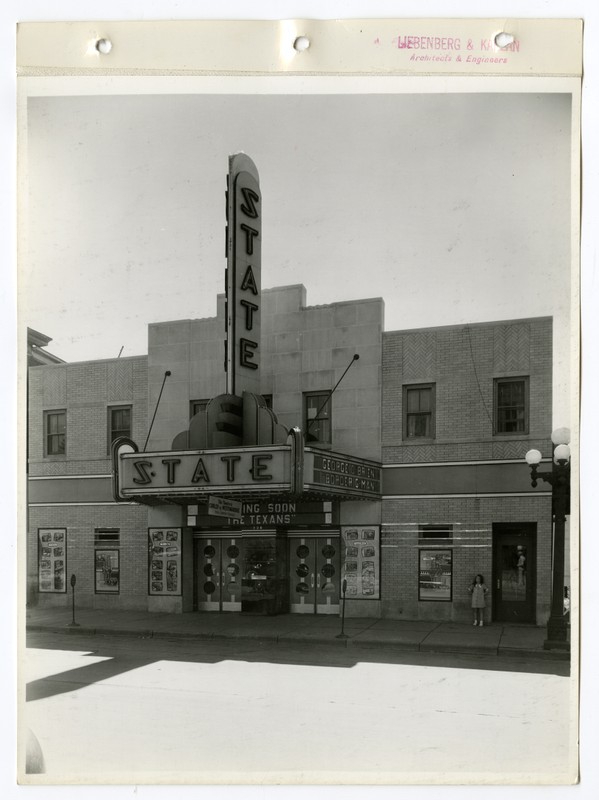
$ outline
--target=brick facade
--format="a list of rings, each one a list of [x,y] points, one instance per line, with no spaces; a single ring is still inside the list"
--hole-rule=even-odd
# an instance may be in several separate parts
[[[28,602],[41,602],[45,605],[65,606],[71,602],[71,591],[68,584],[69,575],[75,574],[77,578],[76,589],[77,606],[110,609],[147,609],[148,566],[147,561],[147,510],[143,506],[110,504],[112,505],[84,505],[31,507],[29,515],[28,567],[27,581],[28,589]],[[37,593],[38,532],[40,528],[67,528],[66,563],[67,593]],[[120,534],[120,584],[118,593],[95,593],[95,578],[94,537],[96,528],[117,529]]]
[[[536,623],[543,624],[549,614],[551,555],[551,507],[549,498],[500,498],[467,498],[386,500],[383,505],[383,519],[381,540],[382,554],[382,577],[381,616],[398,619],[408,619],[469,621],[470,615],[470,599],[468,588],[475,574],[482,573],[490,590],[487,600],[489,620],[495,618],[493,606],[493,523],[536,523]],[[419,552],[431,546],[419,542],[419,525],[451,525],[453,532],[453,541],[439,545],[438,549],[451,549],[453,566],[451,602],[418,600]]]
[[[393,482],[392,494],[385,491],[382,515],[382,579],[381,615],[393,618],[467,620],[470,614],[468,587],[475,573],[483,573],[490,590],[487,603],[490,617],[495,617],[493,580],[498,581],[499,567],[494,564],[493,523],[536,523],[536,586],[535,621],[543,625],[549,613],[552,526],[551,501],[546,490],[534,497],[523,455],[533,447],[546,454],[551,454],[552,319],[535,319],[384,333],[383,338],[382,458],[388,487]],[[419,526],[448,525],[454,533],[451,543],[435,545],[452,551],[452,600],[446,601],[418,600],[419,551],[429,546],[419,540]],[[498,378],[526,377],[529,386],[528,433],[495,433],[494,382]],[[404,386],[433,383],[435,394],[435,430],[432,438],[406,438],[404,410]],[[508,486],[487,484],[481,492],[482,474],[487,462],[507,476]],[[464,475],[466,465],[479,471],[466,484],[451,480],[450,470]],[[418,465],[426,476],[421,487],[406,466]],[[408,474],[415,489],[401,491]],[[450,469],[421,468],[425,465],[439,465],[450,464]]]
[[[381,448],[381,340],[383,325],[383,301],[379,299],[340,303],[317,307],[306,306],[306,292],[303,286],[289,286],[262,291],[261,393],[272,396],[273,407],[281,424],[290,427],[303,424],[303,392],[329,391],[339,379],[357,351],[360,356],[335,393],[331,404],[334,447],[349,454],[380,460]],[[219,296],[217,318],[153,324],[149,326],[149,407],[154,408],[167,369],[171,372],[164,389],[160,410],[152,432],[150,447],[157,450],[170,448],[173,437],[189,425],[189,399],[209,399],[225,391],[224,360],[224,296]]]
[[[537,446],[543,452],[550,452],[552,376],[552,318],[536,319],[411,331],[386,332],[383,337],[383,400],[382,415],[383,463],[455,461],[522,458],[527,450]],[[494,379],[521,376],[529,377],[529,431],[525,434],[493,434]],[[434,440],[419,444],[417,440],[407,441],[402,432],[404,385],[434,383],[436,388],[436,427]]]
[[[552,319],[545,318],[383,333],[383,301],[376,299],[309,307],[303,286],[289,286],[262,292],[261,392],[272,396],[272,406],[283,426],[303,425],[303,393],[331,390],[356,353],[360,354],[332,399],[332,450],[383,463],[383,496],[380,502],[339,502],[334,510],[336,525],[381,525],[381,599],[348,601],[347,615],[466,621],[470,614],[467,587],[475,572],[483,572],[491,589],[488,616],[495,618],[493,581],[498,577],[497,524],[532,523],[535,558],[529,575],[536,575],[533,621],[543,625],[550,609],[551,505],[546,487],[533,492],[523,456],[532,446],[550,454],[552,357]],[[185,508],[113,503],[108,450],[108,414],[110,406],[132,406],[132,438],[142,448],[166,371],[170,371],[147,449],[170,449],[174,437],[189,425],[191,400],[208,400],[224,391],[224,297],[219,297],[216,318],[150,324],[147,356],[32,367],[29,372],[29,499],[27,565],[28,602],[67,606],[71,593],[38,593],[38,528],[67,528],[66,574],[76,574],[78,604],[93,607],[190,611],[193,605],[193,543]],[[184,578],[182,599],[148,597],[148,527],[183,527]],[[452,552],[451,600],[419,600],[419,552],[425,547],[418,530],[425,525],[448,525],[452,540],[434,546]],[[528,390],[528,428],[523,434],[495,433],[494,383],[497,378],[526,378]],[[120,582],[118,595],[94,591],[94,536],[97,528],[118,529],[120,536]],[[404,399],[406,385],[434,385],[434,432],[429,438],[406,438]],[[44,412],[67,410],[66,454],[50,456],[44,454]]]

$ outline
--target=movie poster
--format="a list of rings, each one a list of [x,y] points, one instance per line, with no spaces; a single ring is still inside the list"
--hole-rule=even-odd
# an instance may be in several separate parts
[[[95,593],[119,593],[120,575],[120,551],[117,549],[95,549]]]
[[[347,580],[346,597],[350,599],[380,599],[380,528],[376,526],[351,526],[341,528],[343,543],[343,555],[342,578]]]

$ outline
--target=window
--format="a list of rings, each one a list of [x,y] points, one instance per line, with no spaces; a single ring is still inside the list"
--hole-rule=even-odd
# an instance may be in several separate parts
[[[60,455],[65,455],[66,451],[66,411],[61,410],[59,411],[49,411],[45,412],[45,456]]]
[[[96,529],[94,539],[95,573],[95,593],[119,593],[120,585],[120,531],[116,529]]]
[[[304,395],[304,423],[305,441],[309,444],[331,444],[332,440],[331,435],[331,405],[330,392],[324,392],[322,393],[310,393]]]
[[[44,529],[38,529],[38,587],[40,593],[66,593],[66,528],[52,529]]]
[[[433,546],[438,545],[443,546],[453,543],[453,527],[450,525],[437,525],[427,524],[425,525],[419,525],[419,544],[425,544],[429,546]]]
[[[435,419],[434,415],[435,397],[435,384],[421,384],[420,385],[404,386],[403,398],[404,418],[404,439],[432,439],[435,435]]]
[[[209,400],[190,400],[190,419],[194,416],[199,413],[205,413],[209,402]]]
[[[131,406],[115,406],[108,409],[108,444],[109,452],[113,442],[120,437],[131,438]]]
[[[517,433],[524,434],[528,433],[528,377],[495,379],[494,392],[495,424],[495,433],[501,434],[508,433]]]
[[[418,601],[452,601],[452,549],[435,550],[431,549],[420,549],[419,554]]]
[[[271,394],[263,394],[262,396],[266,404],[266,407],[272,410],[273,406],[272,404],[273,402],[273,395]]]

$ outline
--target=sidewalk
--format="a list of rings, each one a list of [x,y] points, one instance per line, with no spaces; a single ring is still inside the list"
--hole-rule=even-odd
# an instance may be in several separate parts
[[[196,613],[174,614],[86,609],[77,610],[75,618],[79,626],[71,627],[72,614],[70,608],[27,608],[26,625],[28,631],[50,631],[62,633],[85,634],[126,635],[148,638],[251,639],[274,643],[297,643],[322,644],[358,648],[391,648],[412,651],[462,653],[567,660],[570,653],[558,650],[544,650],[545,628],[494,623],[481,628],[459,623],[357,618],[346,619],[344,630],[347,638],[338,638],[341,628],[341,618],[333,616],[292,615],[264,616],[236,613]]]

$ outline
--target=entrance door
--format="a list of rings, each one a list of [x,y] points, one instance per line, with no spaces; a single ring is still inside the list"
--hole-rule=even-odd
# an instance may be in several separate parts
[[[493,558],[493,597],[494,619],[498,621],[511,622],[534,623],[536,618],[535,598],[536,594],[536,523],[523,523],[521,524],[493,524],[494,553]]]
[[[195,605],[197,610],[216,611],[241,611],[241,583],[240,546],[234,537],[225,537],[219,538],[207,536],[195,539]]]
[[[300,538],[290,538],[289,545],[290,586],[290,612],[295,613],[320,614],[339,614],[339,602],[340,588],[339,581],[340,571],[339,562],[340,540],[338,536],[322,537],[307,536]]]

